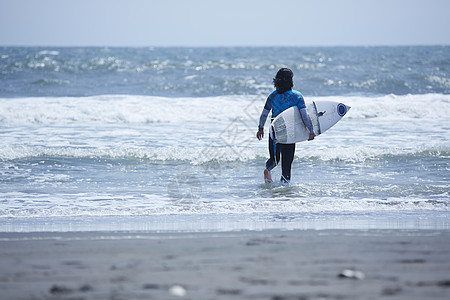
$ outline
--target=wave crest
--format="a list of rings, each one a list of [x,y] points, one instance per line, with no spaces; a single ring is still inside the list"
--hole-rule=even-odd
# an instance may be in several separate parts
[[[238,117],[248,120],[258,119],[266,98],[255,95],[247,96],[228,96],[197,98],[171,98],[148,96],[122,95],[104,95],[99,96],[75,98],[71,97],[53,98],[26,98],[0,99],[0,124],[7,125],[35,125],[100,124],[137,124],[199,122],[209,122],[214,123],[225,122]],[[341,102],[352,106],[352,111],[346,118],[361,120],[371,119],[392,120],[446,120],[450,114],[450,95],[434,94],[408,95],[403,96],[389,95],[377,97],[338,97],[340,96],[307,98],[306,101],[317,100],[328,100]]]

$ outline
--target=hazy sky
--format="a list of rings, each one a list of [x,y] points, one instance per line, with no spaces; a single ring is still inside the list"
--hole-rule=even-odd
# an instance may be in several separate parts
[[[0,0],[0,45],[61,46],[325,46],[348,45],[450,45],[450,0],[228,0],[37,0]]]

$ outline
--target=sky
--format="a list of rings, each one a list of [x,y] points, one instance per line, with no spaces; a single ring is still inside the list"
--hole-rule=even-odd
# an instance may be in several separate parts
[[[134,47],[159,46],[335,46],[436,45],[450,45],[450,0],[157,0],[0,0],[0,46],[130,46]]]

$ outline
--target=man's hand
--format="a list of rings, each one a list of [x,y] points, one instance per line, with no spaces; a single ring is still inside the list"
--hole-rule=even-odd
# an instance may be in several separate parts
[[[309,141],[314,140],[314,139],[316,135],[314,134],[310,134],[308,140]]]
[[[257,140],[261,140],[264,136],[264,132],[265,131],[261,130],[257,132],[256,137],[259,139]]]

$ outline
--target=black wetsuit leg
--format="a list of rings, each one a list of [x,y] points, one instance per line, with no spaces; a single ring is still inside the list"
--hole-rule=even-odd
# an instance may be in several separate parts
[[[266,165],[266,169],[268,169],[270,171],[279,163],[280,159],[280,151],[279,144],[277,144],[276,151],[276,160],[275,162],[274,144],[273,140],[270,136],[269,138],[269,142],[268,147],[269,145],[269,150],[270,158],[267,160]]]
[[[281,180],[290,181],[291,177],[291,168],[295,153],[295,143],[292,144],[278,144],[277,143],[277,148],[280,145],[281,158],[282,162],[282,176]]]
[[[269,151],[270,157],[266,164],[266,168],[270,171],[279,163],[280,159],[280,155],[281,153],[282,167],[282,180],[289,181],[291,177],[291,168],[294,157],[295,151],[295,143],[291,144],[276,144],[276,156],[274,150],[274,144],[272,138],[269,137]],[[276,158],[276,163],[275,161]]]

